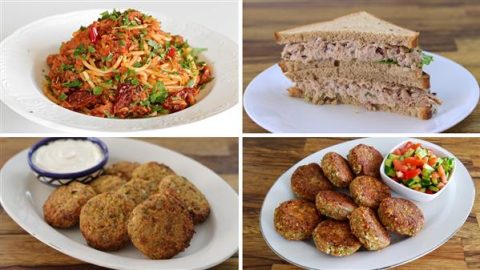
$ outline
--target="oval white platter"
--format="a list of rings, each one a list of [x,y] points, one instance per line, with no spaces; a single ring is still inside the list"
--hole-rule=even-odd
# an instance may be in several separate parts
[[[277,64],[265,70],[254,78],[247,87],[244,96],[244,107],[247,113],[253,121],[270,132],[279,133],[397,133],[405,132],[414,133],[428,133],[441,132],[457,124],[469,115],[476,107],[479,100],[479,86],[473,75],[465,68],[451,60],[436,54],[428,53],[434,57],[434,61],[429,65],[425,67],[425,71],[431,75],[431,88],[443,102],[439,107],[437,113],[429,120],[422,120],[397,114],[385,112],[372,112],[360,107],[349,105],[315,105],[298,98],[289,97],[286,90],[293,84],[283,74]]]
[[[205,269],[221,263],[233,255],[238,250],[238,196],[235,192],[223,179],[208,168],[190,158],[159,146],[131,139],[112,139],[102,138],[108,146],[110,154],[110,162],[125,160],[141,162],[156,161],[166,164],[179,174],[186,177],[204,193],[211,206],[211,214],[205,223],[195,226],[195,234],[188,248],[171,259],[167,260],[151,260],[145,257],[131,244],[119,251],[113,252],[105,252],[94,249],[87,245],[78,228],[63,230],[53,228],[44,221],[42,207],[45,200],[54,189],[38,181],[30,170],[27,163],[27,150],[22,151],[10,159],[0,171],[0,201],[3,207],[10,217],[25,230],[39,240],[65,254],[87,262],[109,268],[130,270],[159,269]]]
[[[434,250],[447,241],[462,227],[472,208],[475,196],[475,188],[471,177],[463,164],[457,159],[456,173],[444,192],[433,201],[421,203],[415,202],[422,210],[426,221],[423,229],[415,237],[405,238],[392,235],[392,244],[381,251],[366,251],[362,249],[351,256],[341,257],[335,257],[323,254],[315,248],[313,241],[292,241],[286,240],[275,231],[273,220],[274,209],[282,202],[295,198],[290,187],[290,177],[298,166],[320,161],[327,152],[334,151],[346,157],[350,149],[361,143],[373,146],[384,155],[393,147],[406,138],[369,138],[350,141],[329,147],[312,154],[295,164],[282,175],[277,180],[266,195],[261,211],[260,225],[263,236],[270,248],[279,256],[285,260],[300,267],[311,269],[380,269],[394,267],[416,259]],[[399,197],[394,192],[392,196]]]
[[[103,10],[98,10],[85,10],[48,17],[31,23],[17,30],[0,44],[0,79],[1,91],[0,100],[17,113],[26,118],[45,126],[71,132],[82,130],[91,130],[99,132],[129,132],[159,129],[197,121],[219,113],[233,106],[238,103],[238,45],[226,37],[199,24],[193,23],[183,18],[175,18],[152,11],[141,10],[160,21],[163,30],[176,34],[181,34],[193,47],[208,48],[200,57],[212,66],[215,79],[203,89],[196,104],[180,112],[156,117],[137,119],[111,119],[89,116],[66,109],[52,102],[43,94],[44,76],[48,70],[46,62],[47,56],[58,52],[60,45],[71,38],[72,33],[79,29],[81,25],[88,25],[97,19]]]

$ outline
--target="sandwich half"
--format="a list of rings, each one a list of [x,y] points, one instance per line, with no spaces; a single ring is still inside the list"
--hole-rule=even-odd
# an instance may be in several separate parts
[[[298,27],[275,33],[277,43],[284,45],[282,59],[279,65],[286,76],[294,82],[294,86],[289,91],[292,96],[301,97],[316,104],[344,104],[361,105],[370,110],[378,110],[394,112],[425,119],[431,118],[441,101],[430,90],[430,76],[422,70],[423,65],[428,64],[431,58],[423,54],[418,45],[419,33],[392,24],[382,20],[366,12],[358,12],[329,21]]]

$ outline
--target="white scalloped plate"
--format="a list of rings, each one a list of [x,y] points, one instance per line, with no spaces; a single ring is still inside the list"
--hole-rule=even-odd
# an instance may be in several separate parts
[[[57,53],[61,43],[70,39],[72,33],[82,25],[88,25],[99,17],[100,13],[105,10],[87,10],[48,17],[31,23],[19,29],[3,41],[0,45],[0,59],[1,91],[0,100],[17,113],[28,119],[46,126],[63,130],[68,132],[82,130],[91,130],[101,132],[130,131],[140,131],[164,128],[197,121],[219,113],[233,106],[238,103],[238,45],[227,38],[201,25],[186,21],[182,18],[174,18],[146,10],[141,10],[153,16],[160,21],[163,29],[168,32],[182,35],[194,47],[208,48],[202,55],[203,59],[212,65],[215,79],[203,90],[204,93],[198,103],[182,111],[168,115],[139,119],[107,119],[90,116],[68,110],[51,102],[41,91],[44,84],[44,71],[49,70],[45,60],[49,54]]]
[[[431,88],[443,102],[432,119],[424,120],[387,112],[373,112],[357,106],[347,105],[315,105],[298,98],[288,97],[287,89],[293,84],[284,76],[277,64],[272,66],[262,72],[253,79],[247,87],[244,96],[244,108],[251,119],[264,128],[274,133],[342,133],[346,132],[363,133],[426,133],[441,132],[453,126],[463,120],[476,108],[479,98],[479,86],[473,75],[465,68],[449,59],[433,53],[427,53],[434,56],[434,61],[429,65],[425,67],[425,71],[431,75]]]
[[[290,188],[290,178],[296,168],[301,165],[317,162],[328,152],[334,151],[346,157],[350,149],[361,143],[373,146],[385,156],[395,145],[407,139],[403,138],[368,138],[349,141],[323,149],[306,157],[293,166],[280,176],[270,189],[265,198],[262,206],[260,218],[260,225],[263,236],[270,248],[278,255],[287,261],[303,268],[314,269],[382,269],[397,266],[419,258],[434,250],[450,239],[462,226],[470,213],[475,199],[475,188],[472,179],[464,165],[457,158],[456,163],[456,173],[444,192],[431,202],[415,202],[423,211],[425,218],[425,226],[415,237],[405,238],[392,235],[392,244],[381,251],[366,251],[362,249],[351,256],[341,257],[335,257],[323,254],[315,248],[313,241],[292,241],[286,240],[275,231],[273,221],[274,210],[281,202],[289,200],[295,197]],[[393,193],[396,198],[400,196]]]
[[[78,228],[65,230],[57,230],[47,224],[43,219],[42,206],[47,197],[55,189],[38,181],[30,170],[27,161],[27,150],[22,151],[10,159],[0,171],[0,202],[10,217],[25,230],[39,240],[57,250],[68,255],[87,262],[110,268],[130,270],[191,269],[205,269],[221,263],[233,255],[238,250],[238,196],[224,180],[208,168],[190,158],[159,146],[131,139],[111,139],[103,138],[109,149],[110,161],[129,160],[141,162],[145,162],[154,160],[168,165],[179,174],[185,176],[197,186],[205,195],[211,205],[211,214],[205,222],[194,227],[196,232],[188,248],[171,259],[167,260],[149,260],[130,244],[121,250],[114,252],[105,252],[93,249],[87,245]]]

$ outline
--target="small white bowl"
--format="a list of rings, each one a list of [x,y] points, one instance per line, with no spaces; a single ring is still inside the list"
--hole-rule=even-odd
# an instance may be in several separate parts
[[[407,198],[413,200],[420,202],[426,202],[431,201],[438,197],[449,185],[453,178],[456,168],[456,160],[455,156],[443,148],[435,144],[425,141],[417,139],[412,138],[404,141],[392,148],[384,158],[382,163],[380,167],[380,173],[381,177],[386,184],[394,191]],[[454,162],[452,171],[447,180],[447,184],[439,191],[434,194],[429,194],[417,191],[409,188],[397,182],[388,176],[385,172],[384,165],[389,153],[391,153],[396,149],[406,144],[409,140],[414,143],[420,143],[424,147],[431,150],[433,153],[439,157],[454,157]]]

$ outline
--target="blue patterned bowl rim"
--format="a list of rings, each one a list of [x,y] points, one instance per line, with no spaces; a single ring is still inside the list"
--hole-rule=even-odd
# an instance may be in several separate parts
[[[42,176],[59,179],[78,178],[95,172],[100,169],[104,167],[107,162],[109,157],[109,153],[107,145],[104,142],[97,138],[91,137],[49,137],[41,140],[35,144],[31,147],[28,153],[28,163],[31,169],[36,173]],[[46,171],[40,168],[33,163],[32,158],[33,155],[37,149],[53,141],[60,140],[68,140],[66,139],[81,140],[86,140],[96,144],[99,146],[103,153],[103,159],[96,165],[92,167],[82,171],[71,173],[55,173]]]

